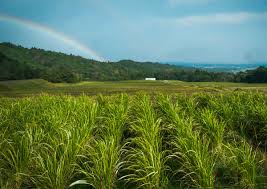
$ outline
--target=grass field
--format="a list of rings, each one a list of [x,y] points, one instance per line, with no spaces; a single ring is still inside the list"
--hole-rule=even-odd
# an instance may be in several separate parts
[[[77,97],[69,96],[40,95],[26,98],[0,98],[0,189],[39,188],[55,189],[76,188],[94,188],[98,189],[127,188],[145,188],[149,189],[180,188],[267,188],[267,155],[266,150],[267,140],[267,95],[260,93],[236,92],[217,95],[211,94],[176,95],[147,95],[143,94],[131,95],[115,95],[107,96],[99,95],[92,97],[82,95]],[[90,87],[99,83],[90,83]]]
[[[38,188],[53,189],[78,188],[113,189],[132,188],[158,189],[195,188],[267,188],[267,84],[213,83],[191,83],[175,81],[131,81],[109,82],[84,82],[76,84],[55,84],[42,80],[22,80],[18,81],[0,81],[0,189]]]
[[[96,82],[83,82],[75,84],[71,84],[61,83],[55,84],[39,79],[34,80],[3,81],[0,82],[0,96],[21,97],[26,96],[30,96],[43,93],[54,94],[63,94],[78,95],[82,94],[91,95],[96,95],[101,93],[105,95],[124,93],[131,94],[135,94],[141,92],[152,93],[163,93],[167,94],[174,93],[182,93],[189,94],[202,92],[207,93],[221,93],[235,91],[237,90],[242,91],[252,91],[267,92],[267,84],[248,84],[244,83],[204,82],[192,82],[170,81],[118,81]]]

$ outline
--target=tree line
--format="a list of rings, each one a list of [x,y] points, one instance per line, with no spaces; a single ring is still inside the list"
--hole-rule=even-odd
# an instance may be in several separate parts
[[[29,49],[9,43],[0,43],[0,80],[14,80],[39,78],[47,80],[51,82],[62,82],[73,83],[81,81],[95,80],[99,80],[103,81],[108,80],[112,81],[119,80],[139,80],[148,77],[154,77],[160,80],[177,80],[193,82],[207,82],[211,81],[220,82],[237,82],[260,83],[267,82],[267,68],[263,67],[260,67],[254,70],[249,70],[237,73],[219,72],[211,72],[199,69],[185,67],[166,64],[147,62],[138,62],[130,60],[123,60],[116,62],[101,62],[83,58],[79,56],[69,55],[63,53],[41,50],[43,49],[33,48]]]

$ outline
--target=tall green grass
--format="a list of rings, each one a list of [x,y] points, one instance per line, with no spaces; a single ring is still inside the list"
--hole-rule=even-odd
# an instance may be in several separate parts
[[[129,139],[125,162],[125,168],[128,173],[122,178],[136,185],[133,185],[137,188],[165,188],[168,182],[168,179],[165,173],[167,168],[165,162],[166,162],[166,158],[164,150],[162,148],[162,141],[160,124],[162,119],[157,118],[152,105],[151,101],[148,96],[144,95],[136,97],[135,101],[138,102],[134,107],[131,126],[130,129],[132,133],[133,137]]]
[[[192,119],[186,117],[186,112],[183,112],[182,107],[180,107],[179,103],[172,103],[169,97],[164,97],[160,99],[160,106],[163,113],[167,118],[167,123],[169,121],[172,138],[170,139],[171,153],[169,157],[177,161],[178,169],[172,171],[180,182],[181,186],[193,187],[198,188],[208,188],[214,186],[214,170],[216,159],[216,155],[210,150],[210,146],[211,142],[205,135],[200,135],[200,132],[196,128]]]
[[[87,184],[95,188],[115,188],[118,184],[118,175],[121,168],[122,164],[121,158],[123,150],[123,145],[122,141],[123,133],[127,118],[128,108],[128,97],[124,95],[121,95],[118,100],[112,103],[103,103],[101,108],[102,110],[102,114],[101,119],[99,123],[98,128],[95,128],[95,135],[89,143],[85,145],[85,149],[84,154],[80,156],[80,165],[81,173],[85,175]],[[100,101],[103,101],[103,96]]]
[[[197,94],[192,96],[171,95],[173,96],[161,95],[150,96],[143,94],[131,96],[123,95],[89,97],[85,96],[74,97],[68,96],[56,96],[44,95],[27,98],[14,99],[10,98],[0,98],[0,188],[6,189],[33,188],[53,188],[57,189],[74,188],[137,188],[218,188],[222,187],[235,188],[262,188],[267,181],[267,141],[267,95],[241,92],[218,95]]]

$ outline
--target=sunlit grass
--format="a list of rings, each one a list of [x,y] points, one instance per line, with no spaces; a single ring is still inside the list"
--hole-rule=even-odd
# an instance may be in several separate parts
[[[267,130],[267,98],[264,94],[240,93],[233,93],[229,94],[215,95],[200,94],[189,96],[171,95],[173,96],[161,95],[152,96],[141,94],[132,96],[122,95],[89,97],[83,95],[78,97],[41,95],[36,97],[16,99],[6,98],[0,98],[0,188],[6,189],[33,188],[52,188],[57,189],[78,188],[82,185],[86,188],[150,188],[212,188],[222,186],[230,188],[260,188],[267,178],[266,146]]]

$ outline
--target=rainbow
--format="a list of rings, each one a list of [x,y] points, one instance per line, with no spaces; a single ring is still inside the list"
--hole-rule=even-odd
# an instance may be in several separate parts
[[[71,46],[80,51],[84,53],[91,58],[100,61],[105,61],[105,59],[97,54],[95,51],[78,41],[63,33],[57,31],[45,25],[28,20],[13,16],[2,14],[0,14],[0,21],[6,21],[11,22],[16,24],[21,25],[28,28],[39,30],[47,34],[51,37],[55,38],[59,40],[65,44]]]

